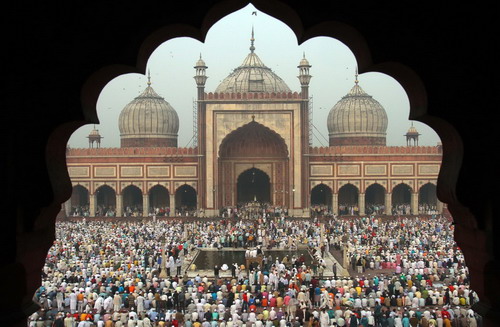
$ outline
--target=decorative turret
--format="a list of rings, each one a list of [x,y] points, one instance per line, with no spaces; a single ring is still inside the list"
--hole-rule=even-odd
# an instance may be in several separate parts
[[[100,148],[100,144],[101,140],[103,137],[99,134],[99,130],[96,129],[94,124],[94,127],[87,137],[89,140],[89,148],[93,148],[94,147],[94,143],[96,143],[96,148]]]
[[[418,146],[418,141],[419,135],[420,135],[416,129],[413,125],[413,121],[411,125],[411,126],[405,135],[406,136],[407,146]]]

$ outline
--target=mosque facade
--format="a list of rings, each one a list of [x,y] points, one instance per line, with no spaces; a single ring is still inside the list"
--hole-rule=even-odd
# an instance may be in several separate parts
[[[329,147],[315,147],[311,145],[310,103],[309,88],[311,66],[304,56],[297,66],[301,89],[294,91],[256,55],[252,34],[250,52],[240,65],[212,91],[205,90],[207,66],[200,56],[194,67],[197,92],[197,116],[196,147],[180,148],[177,143],[179,120],[175,109],[149,85],[123,109],[119,118],[121,148],[100,148],[101,136],[95,128],[89,135],[89,148],[67,148],[67,164],[74,191],[64,208],[66,215],[86,215],[90,217],[112,215],[120,217],[139,213],[173,215],[195,213],[200,216],[214,216],[242,205],[264,204],[285,210],[291,215],[305,217],[321,210],[343,215],[388,214],[421,214],[444,211],[436,195],[436,186],[442,158],[442,146],[418,146],[418,130],[411,126],[406,135],[407,146],[386,146],[387,115],[382,105],[362,89],[357,79],[351,90],[333,106],[328,116]]]

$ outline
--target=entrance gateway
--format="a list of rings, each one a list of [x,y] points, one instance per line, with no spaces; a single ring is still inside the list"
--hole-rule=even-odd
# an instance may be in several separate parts
[[[227,135],[222,140],[218,151],[219,157],[216,166],[219,171],[218,178],[215,180],[220,187],[214,187],[217,204],[221,207],[233,207],[251,202],[256,202],[288,207],[290,201],[287,197],[287,177],[290,171],[287,145],[285,141],[280,135],[256,120],[254,115],[250,121]]]

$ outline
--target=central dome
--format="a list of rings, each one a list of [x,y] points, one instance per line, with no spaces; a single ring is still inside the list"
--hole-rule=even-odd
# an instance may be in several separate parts
[[[251,44],[250,51],[251,51],[240,66],[234,69],[232,73],[224,79],[216,89],[215,93],[236,93],[259,92],[285,92],[287,93],[291,91],[284,81],[262,62],[260,58],[254,52],[255,48],[253,44],[254,40],[253,31],[252,32]]]

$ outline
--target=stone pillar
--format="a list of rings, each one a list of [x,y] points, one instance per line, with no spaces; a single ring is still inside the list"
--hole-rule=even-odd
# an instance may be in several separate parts
[[[437,211],[440,215],[441,214],[443,213],[444,206],[442,202],[438,199],[436,201]]]
[[[67,217],[69,217],[71,213],[72,206],[71,205],[71,198],[68,199],[68,200],[64,202],[64,211]]]
[[[118,217],[122,217],[123,215],[123,198],[122,194],[116,194],[116,216]]]
[[[175,216],[175,192],[174,194],[170,194],[169,197],[170,197],[169,202],[170,212],[170,216],[173,217]]]
[[[96,194],[90,194],[89,197],[89,216],[91,217],[95,217],[96,213]]]
[[[385,214],[387,215],[391,215],[392,213],[392,193],[386,193],[385,198]]]
[[[148,217],[149,215],[149,194],[145,193],[147,194],[143,194],[143,217]]]
[[[332,213],[337,216],[339,214],[338,207],[338,193],[332,193]]]
[[[358,197],[359,217],[365,215],[365,193],[363,193],[359,192]]]
[[[418,192],[414,192],[412,193],[411,194],[411,205],[410,203],[411,210],[411,214],[413,215],[417,215],[419,214],[418,201]]]
[[[325,232],[324,223],[320,223],[320,247],[324,244],[325,238]]]

